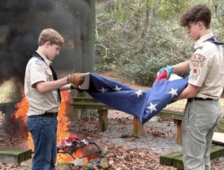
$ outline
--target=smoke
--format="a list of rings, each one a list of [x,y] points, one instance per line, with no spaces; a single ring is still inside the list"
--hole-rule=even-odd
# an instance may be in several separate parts
[[[76,43],[76,42],[80,42],[80,37],[85,37],[87,32],[86,26],[90,13],[89,6],[85,0],[56,0],[52,1],[40,0],[1,0],[0,3],[0,87],[5,82],[9,80],[13,82],[13,88],[10,97],[12,101],[16,102],[20,101],[22,97],[25,71],[25,68],[30,56],[38,47],[38,38],[41,31],[45,28],[52,28],[56,30],[61,34],[62,34],[65,40],[65,47],[61,50],[61,54],[53,62],[55,67],[62,70],[65,69],[71,69],[74,65],[75,60],[80,60],[75,55],[78,49],[74,48],[72,49],[69,44],[69,39]],[[5,115],[11,115],[13,111],[9,111]]]

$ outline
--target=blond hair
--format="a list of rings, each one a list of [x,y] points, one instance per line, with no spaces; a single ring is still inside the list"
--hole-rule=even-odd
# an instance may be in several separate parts
[[[48,41],[50,41],[51,44],[55,44],[61,46],[62,48],[64,44],[64,40],[63,38],[58,32],[53,29],[49,28],[45,29],[40,33],[40,35],[38,41],[38,46],[42,46],[43,45]]]

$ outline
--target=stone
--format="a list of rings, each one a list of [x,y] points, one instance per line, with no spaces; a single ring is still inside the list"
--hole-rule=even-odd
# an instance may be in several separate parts
[[[110,151],[106,149],[102,149],[101,152],[100,158],[101,157],[106,157],[106,154],[107,156],[110,152]]]
[[[70,170],[71,163],[57,163],[57,168],[60,170]]]
[[[88,163],[86,164],[82,167],[86,170],[95,170],[95,168],[93,164],[92,163]]]
[[[76,166],[83,166],[84,162],[83,159],[75,159],[73,163],[75,167]]]
[[[100,169],[107,169],[108,168],[108,164],[105,162],[101,162],[97,167]]]
[[[32,159],[33,161],[32,157],[31,159],[26,160],[28,161],[23,161],[20,165],[21,167],[26,168],[28,169],[26,170],[31,169],[32,169]]]

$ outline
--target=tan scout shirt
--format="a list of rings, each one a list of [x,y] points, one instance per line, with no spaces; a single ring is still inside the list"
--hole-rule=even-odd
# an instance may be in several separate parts
[[[25,80],[24,87],[25,95],[29,103],[30,109],[29,107],[29,111],[27,114],[28,116],[45,114],[43,113],[48,112],[57,112],[60,103],[58,95],[57,90],[43,94],[39,93],[37,89],[33,87],[32,86],[36,83],[42,81],[46,82],[47,81],[53,81],[53,76],[52,71],[51,71],[49,66],[51,62],[50,60],[49,60],[44,56],[39,53],[41,56],[45,61],[45,62],[35,57],[32,57],[29,61],[26,67]]]
[[[203,42],[206,40],[212,37],[214,33],[210,33],[200,38],[196,43],[194,47],[196,49],[192,56],[190,60],[190,74],[188,83],[197,86],[201,87],[199,91],[196,96],[197,97],[218,99],[221,95],[223,90],[224,82],[224,73],[223,54],[223,50],[221,45],[217,45],[211,42]]]

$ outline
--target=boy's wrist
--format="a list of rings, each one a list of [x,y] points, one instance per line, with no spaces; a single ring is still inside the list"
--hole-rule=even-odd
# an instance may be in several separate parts
[[[71,82],[70,87],[70,89],[74,89],[74,86]]]

